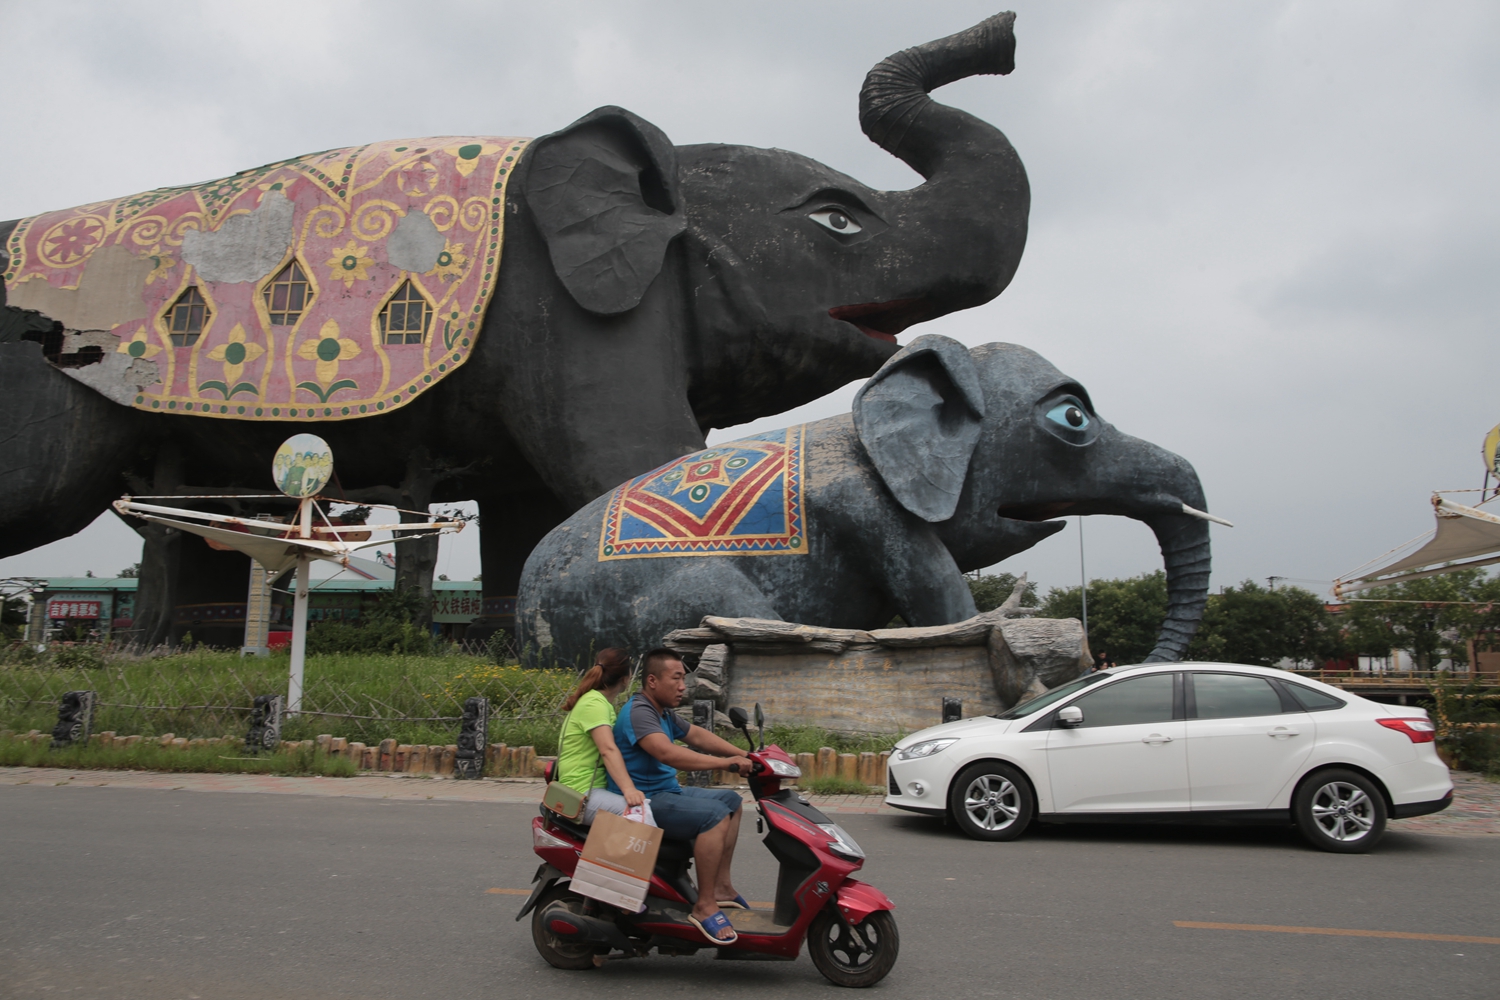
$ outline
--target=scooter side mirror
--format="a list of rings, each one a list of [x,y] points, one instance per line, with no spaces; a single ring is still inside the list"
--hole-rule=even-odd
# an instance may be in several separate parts
[[[1057,714],[1057,723],[1060,728],[1076,728],[1082,725],[1084,721],[1084,715],[1082,709],[1077,706],[1070,705],[1059,710]]]
[[[732,724],[736,728],[743,728],[748,725],[748,717],[746,712],[742,708],[736,707],[731,707],[728,711],[728,716]]]

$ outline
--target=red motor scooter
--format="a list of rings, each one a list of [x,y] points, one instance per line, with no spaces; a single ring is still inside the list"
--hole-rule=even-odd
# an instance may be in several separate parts
[[[719,959],[794,961],[805,938],[816,968],[835,985],[866,988],[886,977],[896,961],[899,943],[891,899],[874,887],[850,877],[863,866],[864,853],[851,837],[792,789],[781,789],[781,781],[802,775],[792,758],[777,746],[764,745],[764,718],[758,703],[755,712],[761,747],[747,753],[753,767],[747,781],[767,831],[763,842],[780,863],[774,910],[724,910],[739,938],[730,945],[712,945],[687,917],[698,895],[687,874],[693,852],[689,843],[663,840],[642,913],[631,913],[573,892],[569,885],[589,830],[544,808],[532,822],[534,850],[544,860],[534,877],[535,888],[515,919],[532,914],[532,937],[541,956],[555,968],[577,970],[602,965],[607,958],[645,957],[653,947],[662,955],[690,955],[704,948],[715,948]],[[744,710],[734,708],[729,716],[754,747]]]

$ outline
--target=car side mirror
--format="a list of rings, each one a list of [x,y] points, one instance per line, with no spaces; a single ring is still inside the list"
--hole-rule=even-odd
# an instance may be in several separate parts
[[[1056,717],[1058,726],[1062,728],[1075,728],[1081,726],[1085,720],[1081,707],[1069,705],[1059,710]]]

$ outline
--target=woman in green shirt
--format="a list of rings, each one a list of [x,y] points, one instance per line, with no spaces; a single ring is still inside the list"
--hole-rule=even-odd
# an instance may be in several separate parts
[[[628,808],[642,807],[646,823],[654,825],[648,801],[632,782],[613,737],[616,711],[611,701],[622,693],[630,682],[631,665],[626,652],[616,648],[607,648],[599,652],[594,663],[562,706],[568,713],[560,734],[556,781],[586,796],[582,821],[591,825],[599,809],[623,815]],[[613,779],[624,795],[607,790],[605,772]]]

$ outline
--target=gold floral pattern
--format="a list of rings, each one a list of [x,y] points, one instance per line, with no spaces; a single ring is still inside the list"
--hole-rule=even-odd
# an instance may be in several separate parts
[[[462,243],[450,240],[446,242],[444,250],[439,253],[436,264],[431,273],[446,283],[450,283],[462,279],[468,267],[468,258]]]
[[[332,278],[343,281],[347,290],[355,280],[369,280],[369,267],[376,262],[369,256],[369,248],[352,239],[343,247],[338,250],[325,262],[330,269]]]
[[[245,365],[259,360],[265,353],[265,348],[259,344],[247,341],[247,334],[242,324],[236,324],[229,335],[227,342],[212,349],[207,355],[211,360],[223,362],[225,381],[231,384],[238,382],[242,376]]]
[[[157,344],[152,343],[148,336],[146,328],[142,327],[135,332],[129,339],[122,340],[116,349],[117,353],[126,354],[133,358],[152,358],[163,349]]]
[[[356,388],[356,383],[348,379],[338,379],[339,366],[340,362],[358,357],[362,352],[361,347],[355,341],[341,336],[337,322],[329,319],[322,327],[318,337],[305,340],[297,350],[297,356],[305,361],[314,361],[318,383],[304,382],[299,384],[297,388],[306,388],[318,395],[324,403],[331,394],[341,388]]]

